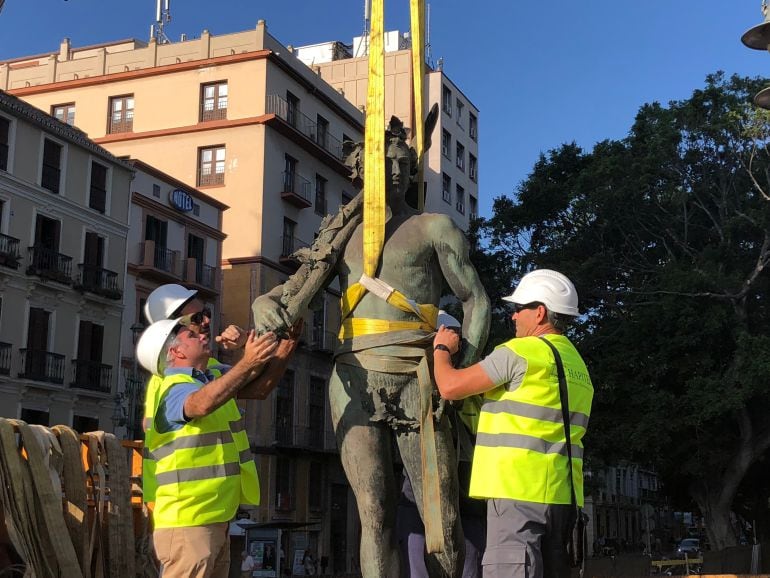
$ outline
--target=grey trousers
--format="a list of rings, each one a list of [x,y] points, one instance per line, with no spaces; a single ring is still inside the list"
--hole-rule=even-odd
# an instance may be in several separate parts
[[[574,507],[570,505],[549,505],[503,499],[489,499],[487,507],[487,542],[483,560],[483,578],[568,578],[570,574],[567,546],[574,523]]]

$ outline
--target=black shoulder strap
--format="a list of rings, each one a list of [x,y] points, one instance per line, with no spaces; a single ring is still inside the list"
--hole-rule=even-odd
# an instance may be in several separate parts
[[[568,460],[569,480],[570,484],[572,505],[577,507],[577,501],[574,487],[571,444],[569,402],[568,391],[563,364],[559,353],[555,346],[548,340],[544,336],[538,337],[550,348],[553,354],[557,368],[561,409],[563,421],[565,438]]]

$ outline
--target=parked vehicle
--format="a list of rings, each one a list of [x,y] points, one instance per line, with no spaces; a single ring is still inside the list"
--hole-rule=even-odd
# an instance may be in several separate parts
[[[685,538],[678,544],[677,552],[680,556],[684,556],[686,554],[690,557],[694,555],[698,555],[701,551],[700,542],[700,538]]]

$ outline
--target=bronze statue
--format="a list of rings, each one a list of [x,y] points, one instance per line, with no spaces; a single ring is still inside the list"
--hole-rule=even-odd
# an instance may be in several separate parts
[[[440,400],[430,379],[431,345],[444,278],[464,308],[462,365],[474,363],[486,341],[490,321],[489,300],[469,258],[466,237],[448,215],[420,213],[407,204],[406,195],[416,168],[416,153],[406,144],[404,126],[394,116],[386,133],[387,157],[386,167],[388,216],[385,228],[385,241],[376,278],[363,277],[363,232],[360,195],[324,222],[314,245],[298,255],[303,265],[285,284],[256,299],[252,305],[258,331],[283,330],[304,314],[309,303],[336,274],[343,294],[343,323],[329,387],[332,418],[345,471],[356,498],[362,526],[360,558],[363,577],[399,576],[398,550],[394,539],[397,492],[391,442],[395,440],[423,519],[440,520],[434,527],[440,543],[427,563],[432,576],[461,576],[464,541],[458,515],[458,489],[456,459],[447,417],[435,412]],[[356,146],[348,158],[354,178],[361,177],[361,145]],[[436,106],[425,124],[435,123]],[[423,486],[423,473],[429,479]],[[424,501],[424,489],[430,494]]]

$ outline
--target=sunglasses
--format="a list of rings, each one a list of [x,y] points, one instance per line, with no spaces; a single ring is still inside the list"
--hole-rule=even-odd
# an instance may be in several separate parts
[[[539,302],[533,302],[526,304],[520,304],[516,303],[513,308],[515,313],[519,313],[526,309],[535,309],[543,304]]]
[[[208,308],[203,308],[202,310],[192,314],[189,316],[189,320],[190,324],[200,325],[203,323],[204,317],[211,319],[211,310]]]

